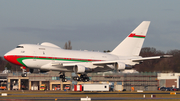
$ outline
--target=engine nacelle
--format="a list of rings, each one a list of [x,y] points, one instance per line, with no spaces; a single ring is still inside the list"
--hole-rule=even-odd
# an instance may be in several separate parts
[[[126,64],[121,62],[117,62],[115,66],[115,70],[124,70],[126,68]]]
[[[86,68],[85,66],[81,65],[76,65],[74,68],[74,72],[77,73],[84,73]]]

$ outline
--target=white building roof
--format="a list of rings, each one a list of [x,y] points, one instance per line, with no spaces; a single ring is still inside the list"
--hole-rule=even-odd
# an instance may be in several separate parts
[[[179,79],[180,75],[180,73],[158,73],[158,78],[157,76],[158,80],[163,79]]]

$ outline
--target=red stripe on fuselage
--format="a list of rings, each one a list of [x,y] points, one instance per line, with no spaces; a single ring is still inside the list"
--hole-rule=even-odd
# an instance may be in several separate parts
[[[40,58],[45,59],[57,59],[70,60],[74,60],[87,61],[103,61],[101,60],[86,59],[82,59],[70,58],[64,58],[54,57],[50,57],[36,56],[27,56],[13,55],[8,55],[4,56],[5,59],[10,62],[17,65],[24,66],[19,62],[16,60],[19,58],[25,58],[23,57],[31,58],[35,58],[39,59],[37,58],[42,59]]]

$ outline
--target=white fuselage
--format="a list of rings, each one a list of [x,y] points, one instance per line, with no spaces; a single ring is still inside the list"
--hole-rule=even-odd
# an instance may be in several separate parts
[[[94,68],[98,67],[91,64],[91,62],[101,61],[118,60],[119,60],[119,58],[118,56],[106,53],[89,51],[85,51],[69,50],[62,49],[59,47],[52,47],[40,45],[28,44],[20,44],[22,45],[18,45],[17,48],[14,49],[6,54],[5,55],[4,57],[8,60],[8,56],[10,58],[15,58],[9,61],[15,64],[27,67],[33,69],[51,70],[68,71],[73,71],[73,68],[65,68],[62,66],[52,66],[53,63],[71,63],[82,64],[87,67]],[[16,60],[18,61],[13,61]]]

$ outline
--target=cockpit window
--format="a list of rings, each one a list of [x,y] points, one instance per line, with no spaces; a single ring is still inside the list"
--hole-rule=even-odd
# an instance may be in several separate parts
[[[18,46],[15,48],[25,48],[22,46]]]

